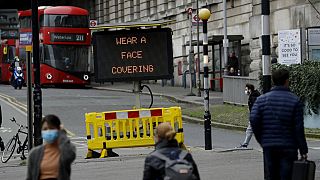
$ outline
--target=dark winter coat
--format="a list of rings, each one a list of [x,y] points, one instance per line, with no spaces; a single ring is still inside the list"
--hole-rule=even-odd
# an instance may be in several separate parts
[[[143,180],[163,180],[163,176],[165,175],[165,161],[162,160],[157,157],[150,155],[151,153],[146,157],[145,162]],[[175,139],[170,141],[165,140],[159,141],[156,145],[155,151],[159,151],[166,156],[171,159],[178,159],[179,155],[181,151],[176,140]],[[193,174],[199,179],[200,179],[198,170],[196,165],[190,153],[187,154],[185,158],[188,162],[192,163],[194,171]]]
[[[269,92],[257,98],[256,102],[254,104],[250,116],[250,120],[253,131],[257,140],[263,148],[270,148],[293,149],[299,149],[301,154],[306,154],[308,150],[304,132],[303,111],[303,105],[300,101],[298,97],[294,94],[287,88],[283,86],[276,86]]]
[[[251,111],[251,110],[255,101],[256,101],[257,97],[261,96],[260,95],[260,92],[257,90],[253,90],[252,94],[251,92],[248,99],[248,105],[250,113]]]

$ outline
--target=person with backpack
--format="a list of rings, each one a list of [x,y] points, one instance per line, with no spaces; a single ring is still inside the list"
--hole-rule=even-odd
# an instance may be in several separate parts
[[[178,141],[174,138],[176,133],[173,129],[170,123],[162,123],[157,126],[155,134],[155,150],[148,155],[145,160],[144,170],[143,175],[143,180],[200,180],[199,172],[198,171],[197,166],[194,161],[191,154],[186,151],[179,148]]]

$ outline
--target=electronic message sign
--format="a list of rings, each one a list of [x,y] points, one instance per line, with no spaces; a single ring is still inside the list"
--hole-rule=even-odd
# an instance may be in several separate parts
[[[94,62],[96,82],[111,81],[135,81],[146,80],[165,79],[169,79],[173,77],[173,63],[172,40],[172,31],[168,28],[164,28],[162,29],[159,28],[155,29],[124,30],[118,31],[106,31],[93,33]]]
[[[0,9],[0,27],[1,35],[0,33],[1,39],[19,39],[19,35],[18,22],[19,24],[18,17],[18,10],[16,9]]]

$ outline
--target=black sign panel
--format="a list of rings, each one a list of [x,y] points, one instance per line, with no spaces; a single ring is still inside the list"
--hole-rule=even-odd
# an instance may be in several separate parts
[[[1,39],[19,39],[19,29],[17,28],[1,28],[0,33]]]
[[[85,34],[77,34],[61,33],[51,33],[51,42],[85,42],[86,40],[86,38]]]
[[[100,82],[105,81],[130,81],[165,79],[169,79],[173,77],[173,62],[172,39],[172,31],[168,28],[164,28],[162,29],[159,28],[155,29],[126,30],[116,31],[111,31],[97,32],[93,33],[94,60],[96,81]]]
[[[18,25],[19,21],[18,23],[18,10],[16,9],[0,9],[0,25],[10,25],[8,26],[14,25]]]

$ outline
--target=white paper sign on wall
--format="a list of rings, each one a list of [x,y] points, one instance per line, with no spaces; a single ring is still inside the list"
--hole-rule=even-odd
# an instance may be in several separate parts
[[[300,29],[295,29],[293,30],[283,30],[278,32],[278,50],[279,52],[278,63],[287,65],[296,64],[301,64],[301,36]]]

